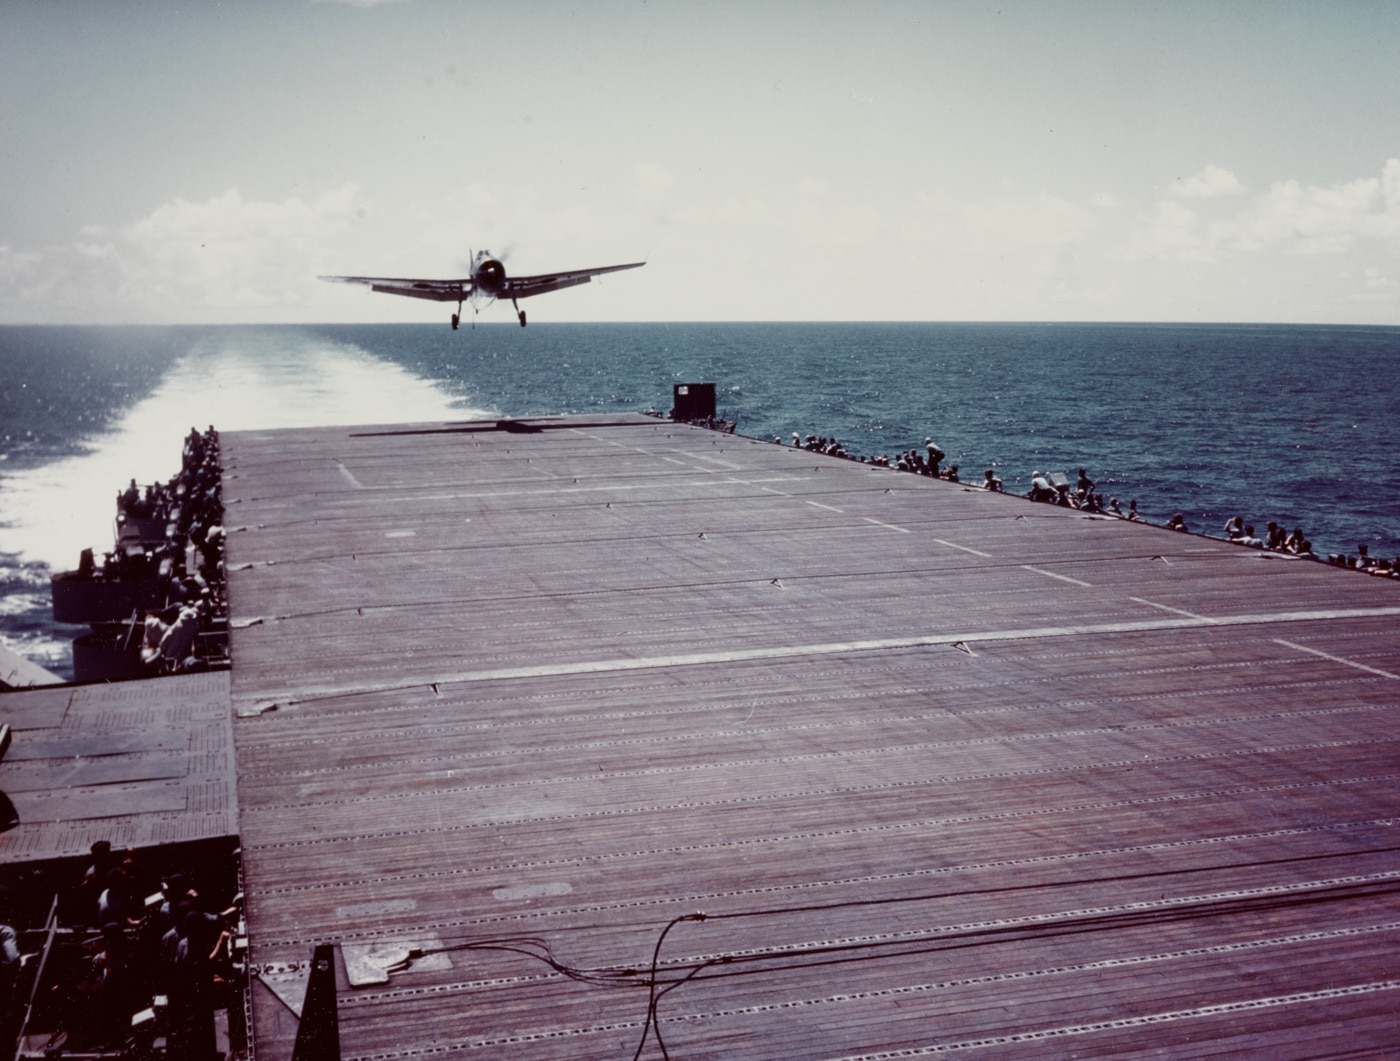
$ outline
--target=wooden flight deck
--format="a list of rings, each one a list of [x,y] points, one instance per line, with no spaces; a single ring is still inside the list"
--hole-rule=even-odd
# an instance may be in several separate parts
[[[256,1057],[289,1059],[298,1024],[296,973],[318,944],[336,943],[340,1056],[368,1061],[425,1057],[614,1058],[767,1059],[1041,1056],[1308,1057],[1400,1051],[1400,586],[1396,582],[642,416],[223,433],[234,743],[251,953]]]
[[[57,685],[4,693],[0,700],[0,720],[11,727],[15,738],[0,767],[0,791],[12,806],[15,822],[0,838],[0,865],[20,865],[86,857],[94,841],[107,840],[114,848],[149,847],[236,837],[238,828],[227,672],[210,672],[121,684]]]

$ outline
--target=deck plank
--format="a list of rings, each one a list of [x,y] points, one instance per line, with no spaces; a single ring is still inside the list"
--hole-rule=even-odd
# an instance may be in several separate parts
[[[373,986],[339,988],[343,1056],[363,1059],[481,1051],[526,1058],[632,1056],[647,1018],[643,975],[662,931],[679,916],[660,955],[663,979],[717,962],[666,996],[657,1014],[673,1057],[858,1057],[982,1044],[983,1054],[1275,1056],[1396,1049],[1394,950],[1400,926],[1400,754],[1394,723],[1400,679],[1400,585],[1308,563],[646,418],[577,418],[530,435],[465,425],[227,433],[223,438],[232,612],[232,700],[251,945],[255,962],[304,960],[321,941],[352,949],[406,940],[433,955]],[[267,991],[255,993],[258,1051],[287,1057],[296,1025]],[[545,945],[562,967],[621,983],[575,982],[527,953]]]

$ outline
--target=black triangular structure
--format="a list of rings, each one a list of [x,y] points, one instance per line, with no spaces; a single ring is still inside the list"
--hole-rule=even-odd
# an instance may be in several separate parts
[[[323,944],[316,947],[291,1061],[340,1061],[336,991],[334,944]]]

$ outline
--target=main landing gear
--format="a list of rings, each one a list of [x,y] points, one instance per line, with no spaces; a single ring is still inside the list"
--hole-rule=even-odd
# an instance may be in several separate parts
[[[460,325],[462,304],[459,303],[457,312],[452,314],[450,320],[452,330],[458,330]],[[526,327],[527,323],[526,312],[520,309],[513,299],[512,303],[516,311],[519,323],[522,328]]]

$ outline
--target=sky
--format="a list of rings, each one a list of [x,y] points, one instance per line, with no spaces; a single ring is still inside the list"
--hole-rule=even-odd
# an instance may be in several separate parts
[[[518,275],[646,259],[647,266],[524,303],[536,321],[929,320],[1400,323],[1400,4],[1393,2],[804,2],[478,2],[466,0],[163,2],[4,0],[0,15],[0,323],[445,322],[453,307],[318,282],[322,273],[462,277],[474,249],[491,248]],[[481,319],[510,321],[510,307],[492,307]]]

